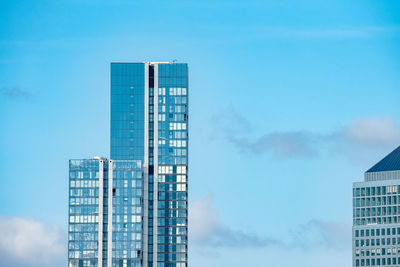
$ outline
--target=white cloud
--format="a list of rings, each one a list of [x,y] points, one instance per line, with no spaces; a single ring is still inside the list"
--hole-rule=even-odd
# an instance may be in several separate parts
[[[380,116],[363,118],[357,118],[350,123],[330,133],[316,133],[305,130],[291,131],[281,131],[267,132],[257,137],[251,136],[251,132],[238,131],[224,126],[225,124],[252,125],[247,119],[237,113],[235,109],[230,107],[231,114],[221,113],[219,119],[213,118],[214,128],[219,128],[223,138],[235,146],[241,152],[252,154],[261,154],[266,153],[277,159],[290,158],[310,157],[326,152],[333,152],[345,155],[353,160],[362,161],[367,161],[376,160],[376,156],[381,156],[389,152],[400,145],[400,123],[391,117]],[[220,121],[226,124],[215,123]]]
[[[233,229],[221,221],[217,212],[213,206],[213,197],[210,195],[190,205],[189,210],[189,238],[192,243],[203,248],[267,248],[277,248],[285,250],[290,249],[302,249],[306,250],[319,249],[330,249],[339,251],[344,249],[348,249],[351,245],[351,226],[343,223],[319,220],[313,219],[305,224],[297,226],[295,230],[290,231],[288,240],[278,238],[258,235],[253,233],[248,233],[237,229]],[[204,250],[197,250],[198,253],[209,253],[209,251]]]
[[[189,212],[189,218],[190,222],[189,227],[189,236],[194,242],[198,242],[202,240],[212,234],[215,229],[220,223],[219,218],[217,212],[213,209],[212,205],[213,199],[212,195],[209,195],[205,198],[197,201],[190,205]]]
[[[0,266],[64,266],[67,260],[66,247],[66,235],[58,225],[48,225],[36,220],[17,217],[0,217]]]
[[[316,150],[312,144],[317,140],[313,135],[307,132],[303,131],[304,132],[278,132],[268,133],[260,137],[253,141],[246,137],[239,138],[234,136],[229,136],[229,141],[234,144],[243,152],[247,152],[257,154],[261,154],[268,151],[273,157],[278,158],[302,157],[307,156],[305,157],[313,156],[317,154]]]
[[[294,247],[299,247],[307,249],[318,247],[323,248],[338,250],[343,250],[350,249],[351,245],[351,226],[347,224],[336,222],[326,221],[313,219],[305,224],[299,226],[297,230],[291,231],[293,240],[291,245]]]
[[[400,145],[400,125],[397,121],[390,117],[384,117],[357,118],[351,123],[343,127],[337,131],[329,135],[322,137],[322,141],[330,145],[331,151],[337,154],[343,155],[355,162],[371,164],[375,163],[381,158],[393,150]]]
[[[213,206],[213,198],[211,194],[205,198],[191,204],[189,210],[189,235],[190,241],[201,246],[210,247],[264,247],[276,244],[279,242],[273,239],[260,237],[254,234],[248,233],[238,230],[231,229],[230,227],[222,223],[217,212]]]
[[[229,105],[226,109],[221,111],[217,114],[215,114],[210,118],[211,122],[217,127],[225,132],[232,132],[237,134],[244,133],[249,133],[253,128],[252,123],[244,116],[237,111],[233,105]]]
[[[392,118],[388,117],[373,117],[369,118],[363,118],[355,120],[353,123],[343,128],[338,134],[348,139],[348,141],[355,144],[368,145],[392,145],[400,141],[400,124]]]

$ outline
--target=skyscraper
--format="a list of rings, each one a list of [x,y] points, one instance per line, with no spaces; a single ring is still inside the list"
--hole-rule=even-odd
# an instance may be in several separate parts
[[[111,160],[103,159],[70,161],[69,266],[106,266],[187,267],[187,232],[188,222],[187,218],[188,130],[188,71],[187,64],[179,64],[172,62],[147,62],[143,63],[111,63]],[[76,187],[77,175],[95,177],[89,188]],[[95,203],[87,204],[76,204],[76,198],[86,200],[90,194],[94,194]],[[90,216],[91,225],[88,229],[83,223],[88,223],[85,216]],[[116,167],[124,163],[124,171]],[[140,177],[137,173],[137,166],[140,166]],[[100,184],[102,172],[104,182]],[[118,177],[122,180],[112,179]]]
[[[181,267],[186,266],[187,258],[187,183],[188,161],[188,71],[187,64],[178,64],[170,62],[148,62],[144,63],[111,63],[111,159],[143,160],[144,185],[143,202],[143,259],[144,265],[162,267],[166,266]]]
[[[364,182],[354,182],[353,188],[353,266],[400,266],[400,147],[398,147],[366,172],[364,178]]]

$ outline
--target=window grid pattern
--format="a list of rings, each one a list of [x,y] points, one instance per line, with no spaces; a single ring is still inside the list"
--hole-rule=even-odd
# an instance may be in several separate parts
[[[109,185],[109,160],[103,160],[103,196],[102,200],[103,213],[99,214],[100,168],[99,160],[92,159],[90,160],[70,160],[69,169],[69,234],[68,249],[69,267],[99,267],[98,258],[99,230],[103,239],[102,266],[107,267],[108,247],[108,218],[110,214],[108,205],[110,196],[112,199],[112,267],[141,266],[142,256],[142,203],[143,185],[141,161],[123,160],[113,160],[113,184]],[[99,216],[103,217],[103,226],[99,229]],[[107,194],[111,186],[112,195]]]
[[[396,185],[389,185],[385,186],[359,187],[353,188],[353,225],[383,224],[400,222],[400,186]]]
[[[400,186],[395,184],[367,186],[362,185],[354,186],[353,191],[353,266],[400,266],[400,209],[399,205],[400,201]]]
[[[398,266],[400,263],[400,225],[393,226],[381,227],[376,228],[371,226],[367,227],[363,226],[357,227],[353,230],[354,266],[358,266]]]
[[[141,161],[133,161],[115,160],[113,166],[113,185],[112,230],[113,232],[112,237],[113,241],[112,246],[112,267],[137,267],[141,266],[142,236],[142,207],[141,207],[143,184],[141,166]]]
[[[98,227],[99,211],[98,207],[99,203],[99,162],[94,160],[70,160],[69,165],[69,218],[68,241],[68,255],[69,267],[87,267],[98,266]]]
[[[154,208],[153,202],[154,204],[154,87],[154,66],[149,66],[149,101],[149,128],[148,126],[149,132],[149,165],[151,170],[148,177],[149,184],[148,188],[149,192],[148,201],[148,210],[149,208],[148,216],[149,220],[148,227],[148,266],[153,266],[153,239],[154,233],[153,229],[154,227],[153,222],[154,218],[153,214]]]
[[[111,155],[112,159],[134,159],[143,160],[144,154],[144,113],[149,112],[149,142],[148,202],[148,266],[153,266],[153,246],[157,245],[157,267],[187,267],[187,206],[188,140],[188,75],[187,64],[158,64],[158,99],[154,99],[154,65],[149,64],[149,111],[144,111],[144,72],[145,64],[139,63],[112,63],[111,68]],[[172,167],[172,173],[160,173],[157,182],[158,191],[157,230],[157,244],[153,244],[153,224],[154,218],[153,213],[154,189],[154,148],[157,144],[158,148],[158,163],[159,168]],[[158,101],[158,140],[156,145],[154,139],[154,101]],[[133,145],[129,142],[137,140]]]
[[[157,246],[157,267],[187,267],[187,176],[188,170],[187,166],[188,158],[188,99],[187,76],[187,64],[159,64],[158,105],[158,145],[158,168],[158,219],[157,223],[158,227]]]

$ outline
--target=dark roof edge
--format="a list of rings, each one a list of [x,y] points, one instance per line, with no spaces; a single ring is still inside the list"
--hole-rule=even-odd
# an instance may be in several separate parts
[[[397,147],[397,148],[392,151],[388,154],[382,159],[366,171],[365,173],[377,172],[390,171],[400,170],[400,146]]]

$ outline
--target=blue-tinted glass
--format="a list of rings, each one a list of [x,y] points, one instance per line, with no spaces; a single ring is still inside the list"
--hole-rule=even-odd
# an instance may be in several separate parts
[[[102,266],[107,267],[108,253],[107,255],[108,237],[109,199],[112,198],[112,253],[112,266],[141,266],[142,236],[142,220],[143,212],[141,204],[141,199],[143,190],[142,167],[141,161],[121,160],[113,161],[112,170],[108,169],[111,165],[107,159],[94,159],[92,160],[70,160],[69,169],[69,231],[68,251],[69,267],[94,266],[99,266],[99,236],[103,238],[102,247]],[[112,184],[108,185],[111,178]],[[111,190],[112,196],[108,195]],[[104,209],[102,214],[100,208]]]

